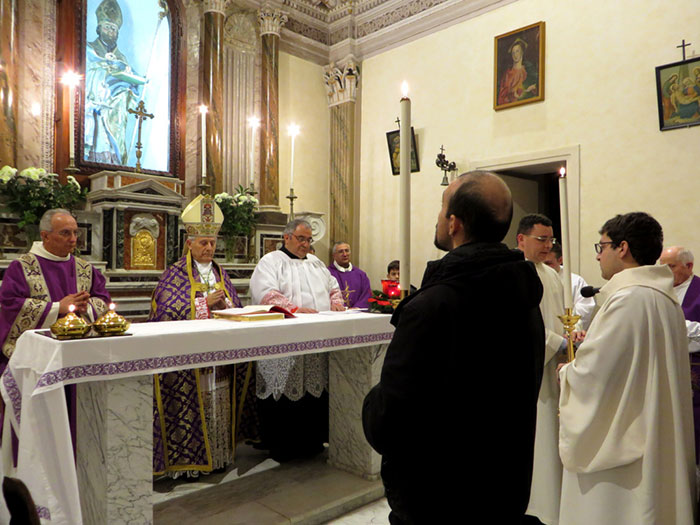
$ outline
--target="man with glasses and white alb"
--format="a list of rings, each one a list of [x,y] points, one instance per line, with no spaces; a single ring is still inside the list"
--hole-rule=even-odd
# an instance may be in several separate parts
[[[558,430],[559,424],[557,415],[559,398],[559,390],[556,379],[556,368],[563,356],[562,351],[566,346],[566,341],[563,335],[563,325],[556,316],[564,314],[563,285],[556,271],[544,263],[556,240],[553,235],[552,221],[542,214],[528,214],[521,219],[517,231],[517,248],[523,252],[526,259],[533,263],[543,286],[543,295],[540,303],[540,307],[545,327],[544,369],[538,401],[534,461],[530,500],[528,505],[526,523],[538,524],[534,516],[546,525],[557,524],[559,515],[559,498],[561,486],[562,466],[558,452]]]
[[[261,431],[263,442],[270,450],[273,459],[280,461],[312,455],[323,450],[323,443],[327,441],[328,427],[328,355],[323,353],[261,361],[257,363],[257,392],[261,422]],[[307,221],[297,218],[286,225],[284,232],[284,245],[278,250],[267,254],[259,261],[251,278],[250,287],[252,299],[255,304],[274,304],[295,313],[314,313],[331,310],[344,310],[343,297],[337,282],[320,259],[308,252],[313,241],[311,227]]]

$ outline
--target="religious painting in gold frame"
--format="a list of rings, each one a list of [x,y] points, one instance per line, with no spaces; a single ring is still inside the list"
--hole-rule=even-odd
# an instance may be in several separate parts
[[[545,22],[542,21],[496,36],[494,42],[494,111],[516,106],[544,100],[545,90]]]
[[[656,78],[659,121],[661,131],[700,125],[700,57],[694,57],[689,59],[656,67]]]

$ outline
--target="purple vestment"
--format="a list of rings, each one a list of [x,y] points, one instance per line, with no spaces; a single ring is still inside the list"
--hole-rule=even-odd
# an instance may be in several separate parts
[[[246,408],[255,396],[245,396],[248,385],[242,380],[236,381],[235,392],[236,406],[230,403],[230,393],[222,395],[203,387],[200,377],[205,372],[197,369],[157,374],[154,383],[154,441],[153,468],[154,474],[183,471],[207,471],[224,466],[216,453],[222,440],[212,424],[216,418],[227,418],[230,435],[232,410],[242,403]],[[163,321],[205,318],[209,316],[203,291],[208,287],[201,280],[196,266],[189,253],[166,270],[154,291],[149,321]],[[218,264],[212,263],[218,289],[224,289],[231,304],[236,307],[242,306],[235,289],[227,273]],[[253,376],[251,363],[236,365],[236,374],[243,378]],[[222,377],[232,372],[216,366],[215,376]],[[218,395],[222,398],[214,401],[210,398]],[[228,389],[226,382],[222,389]],[[224,458],[226,451],[221,451]]]
[[[693,394],[693,404],[694,420],[695,440],[696,462],[700,461],[700,352],[695,352],[690,354],[691,373],[691,379]],[[700,322],[700,278],[694,275],[683,300],[682,307],[686,320]]]
[[[88,262],[72,256],[66,261],[54,261],[29,253],[13,261],[5,272],[0,289],[0,343],[2,347],[0,366],[3,370],[13,351],[17,340],[23,331],[41,327],[50,311],[53,302],[58,302],[66,296],[81,291],[88,291],[91,296],[88,315],[94,320],[105,312],[111,298],[106,290],[104,276]]]
[[[367,308],[369,307],[368,299],[371,297],[372,293],[370,282],[365,272],[354,266],[350,272],[342,272],[337,269],[333,263],[327,268],[338,282],[343,298],[346,307]]]

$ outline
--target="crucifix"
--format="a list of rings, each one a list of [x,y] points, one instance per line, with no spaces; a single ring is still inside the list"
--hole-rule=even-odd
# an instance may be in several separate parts
[[[135,111],[129,107],[128,112],[134,114],[138,121],[138,131],[136,147],[136,158],[137,158],[135,171],[140,172],[141,168],[140,160],[142,153],[142,145],[141,138],[142,124],[144,119],[149,118],[154,118],[153,114],[146,113],[145,104],[143,100],[139,102],[139,103]]]
[[[680,48],[682,48],[682,58],[684,62],[686,59],[686,52],[685,48],[691,45],[693,43],[688,43],[686,44],[684,39],[683,38],[681,45],[675,47]]]
[[[395,121],[398,127],[400,128],[400,119],[398,116]]]

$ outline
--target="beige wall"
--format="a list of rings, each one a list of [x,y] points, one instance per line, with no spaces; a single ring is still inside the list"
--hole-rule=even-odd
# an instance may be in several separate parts
[[[422,171],[412,176],[412,283],[419,284],[426,261],[443,255],[431,245],[441,196],[441,174],[433,162],[442,143],[450,160],[456,161],[461,171],[480,161],[580,145],[580,216],[572,219],[580,224],[579,258],[571,262],[591,283],[602,284],[592,246],[602,223],[616,213],[640,210],[651,212],[663,225],[668,243],[685,243],[700,256],[700,212],[696,204],[700,189],[700,127],[659,132],[654,67],[680,60],[679,38],[697,35],[700,5],[696,0],[680,0],[672,5],[662,1],[596,0],[583,4],[546,0],[522,0],[364,61],[362,73],[361,193],[363,215],[360,220],[361,254],[359,265],[367,271],[374,286],[385,273],[387,261],[398,257],[398,178],[390,175],[385,132],[394,129],[399,110],[400,82],[405,79],[409,84]],[[493,108],[493,36],[542,20],[546,22],[546,101],[496,112]],[[689,55],[700,48],[700,40],[690,48]]]
[[[289,210],[289,201],[286,197],[289,193],[291,150],[291,139],[287,133],[287,127],[292,121],[300,126],[300,133],[295,140],[294,190],[298,198],[294,205],[295,213],[302,211],[311,211],[324,213],[324,219],[329,225],[329,197],[330,113],[328,108],[322,67],[282,52],[279,56],[279,135],[279,166],[280,208],[287,214]],[[315,244],[317,254],[322,260],[327,261],[329,240],[327,235]]]

